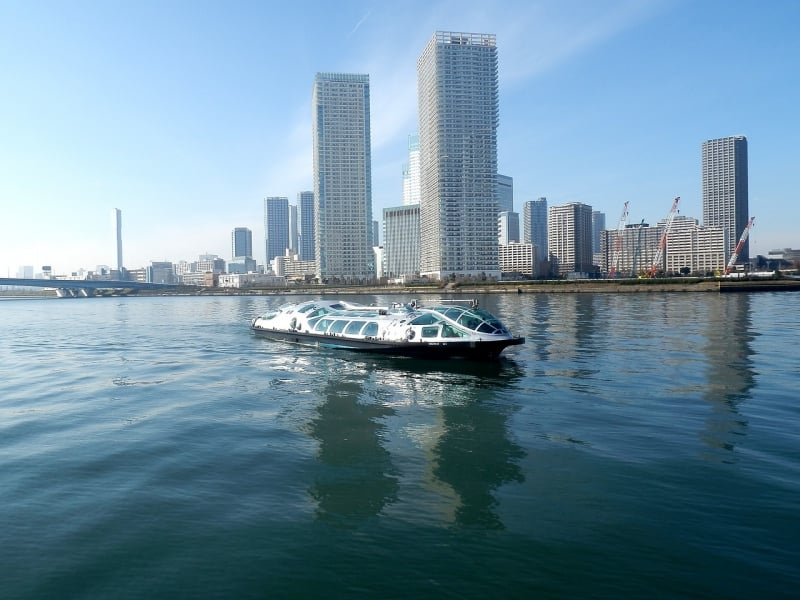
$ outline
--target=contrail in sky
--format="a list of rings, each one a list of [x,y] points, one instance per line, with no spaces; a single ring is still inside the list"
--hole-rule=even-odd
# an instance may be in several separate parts
[[[351,37],[369,17],[371,13],[370,9],[356,24],[347,37]]]

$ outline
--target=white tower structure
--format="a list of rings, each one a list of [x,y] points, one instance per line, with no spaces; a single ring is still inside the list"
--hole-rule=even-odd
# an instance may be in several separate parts
[[[122,228],[121,209],[115,208],[112,211],[112,219],[115,235],[116,261],[115,260],[116,269],[121,279],[123,275],[123,263],[122,240]]]

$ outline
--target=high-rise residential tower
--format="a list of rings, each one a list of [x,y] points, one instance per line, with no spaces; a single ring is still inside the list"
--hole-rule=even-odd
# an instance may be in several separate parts
[[[574,272],[587,273],[592,270],[592,207],[582,203],[575,202],[564,205],[551,207],[548,216],[549,255],[553,256],[556,263],[554,267],[559,274],[563,275]]]
[[[434,34],[417,61],[421,188],[420,205],[420,252],[421,274],[438,280],[454,275],[474,275],[499,276],[497,232],[498,199],[497,184],[497,128],[499,123],[498,62],[495,36],[491,34],[440,32]]]
[[[419,212],[420,208],[419,204],[411,204],[383,209],[384,267],[384,274],[391,278],[397,278],[412,279],[419,274],[419,256],[420,252],[419,239]]]
[[[370,95],[369,76],[365,74],[319,73],[315,77],[312,100],[313,164],[315,215],[315,253],[317,277],[322,281],[334,277],[352,281],[369,280],[375,276],[372,231],[370,112]]]
[[[297,201],[299,232],[298,233],[298,253],[300,261],[309,261],[314,260],[315,253],[314,232],[314,194],[310,191],[305,191],[297,193]]]
[[[748,193],[748,164],[747,141],[745,136],[735,136],[705,141],[702,145],[702,189],[703,223],[707,226],[719,226],[723,228],[725,240],[725,261],[729,260],[749,220]],[[746,241],[738,257],[738,263],[743,264],[749,262],[749,245]]]
[[[287,197],[265,197],[264,203],[265,246],[266,252],[266,267],[277,256],[284,256],[286,250],[289,246],[289,206]]]

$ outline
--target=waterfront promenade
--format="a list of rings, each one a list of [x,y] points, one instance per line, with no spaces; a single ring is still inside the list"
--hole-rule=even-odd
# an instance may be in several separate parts
[[[711,293],[769,291],[800,291],[800,279],[769,279],[735,280],[703,279],[632,280],[565,280],[450,284],[443,286],[433,285],[383,286],[293,286],[282,288],[261,288],[239,289],[205,288],[197,293],[204,295],[215,294],[229,295],[300,294],[338,295],[353,294],[401,294],[414,295],[437,294],[515,293],[519,294],[538,293],[641,293],[688,292]]]
[[[203,296],[218,295],[230,296],[239,295],[342,295],[365,294],[420,295],[495,293],[662,293],[666,292],[685,293],[716,293],[770,291],[800,291],[800,279],[783,278],[779,279],[760,278],[736,280],[681,278],[669,279],[565,280],[463,283],[452,283],[445,285],[429,284],[399,286],[393,285],[291,285],[280,287],[221,288],[217,287],[184,287],[154,291],[145,289],[126,290],[122,293],[109,291],[106,295],[138,295],[142,296],[163,295],[199,295]],[[0,296],[35,296],[56,295],[54,290],[21,291],[17,288],[0,289]]]

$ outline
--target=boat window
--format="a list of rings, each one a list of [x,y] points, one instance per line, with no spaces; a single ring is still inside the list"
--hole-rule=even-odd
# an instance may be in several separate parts
[[[273,318],[278,314],[280,314],[276,311],[271,311],[269,312],[264,314],[260,316],[260,319],[265,320],[269,320]]]
[[[313,311],[308,314],[307,317],[309,319],[327,314],[330,312],[326,307],[320,307]]]
[[[507,330],[503,324],[503,323],[496,319],[491,320],[487,322],[498,330],[498,333],[508,333]]]
[[[441,332],[442,337],[449,337],[447,338],[456,337],[464,337],[465,334],[452,326],[450,324],[444,323],[442,327],[442,334]]]
[[[319,320],[314,328],[315,331],[322,332],[326,331],[333,321],[332,319],[327,318],[323,318]]]
[[[338,320],[334,321],[330,328],[329,327],[328,333],[342,333],[349,321],[342,319]]]
[[[498,333],[495,328],[487,323],[483,322],[478,328],[477,331],[484,333],[488,333],[493,334]]]
[[[309,330],[313,330],[315,327],[315,326],[319,320],[319,316],[318,318],[308,320],[308,328]]]
[[[344,331],[345,334],[352,335],[357,335],[365,323],[365,321],[361,320],[354,320],[349,323]]]
[[[447,317],[457,321],[460,316],[465,312],[464,309],[456,307],[452,307],[447,309],[444,313]]]
[[[493,320],[494,316],[487,312],[483,310],[478,308],[474,308],[471,312],[472,312],[477,316],[487,321]]]
[[[459,324],[471,330],[475,330],[482,324],[482,320],[471,313],[467,312],[462,315],[458,320]]]
[[[437,323],[441,320],[436,314],[432,313],[424,313],[411,321],[409,325],[429,325]]]
[[[421,338],[433,338],[438,337],[439,331],[439,326],[426,326],[421,328]]]
[[[298,312],[303,313],[308,312],[308,311],[316,308],[317,307],[313,304],[309,304],[309,305],[302,307],[298,309]]]
[[[376,336],[378,332],[378,322],[368,322],[362,331],[363,336]]]

